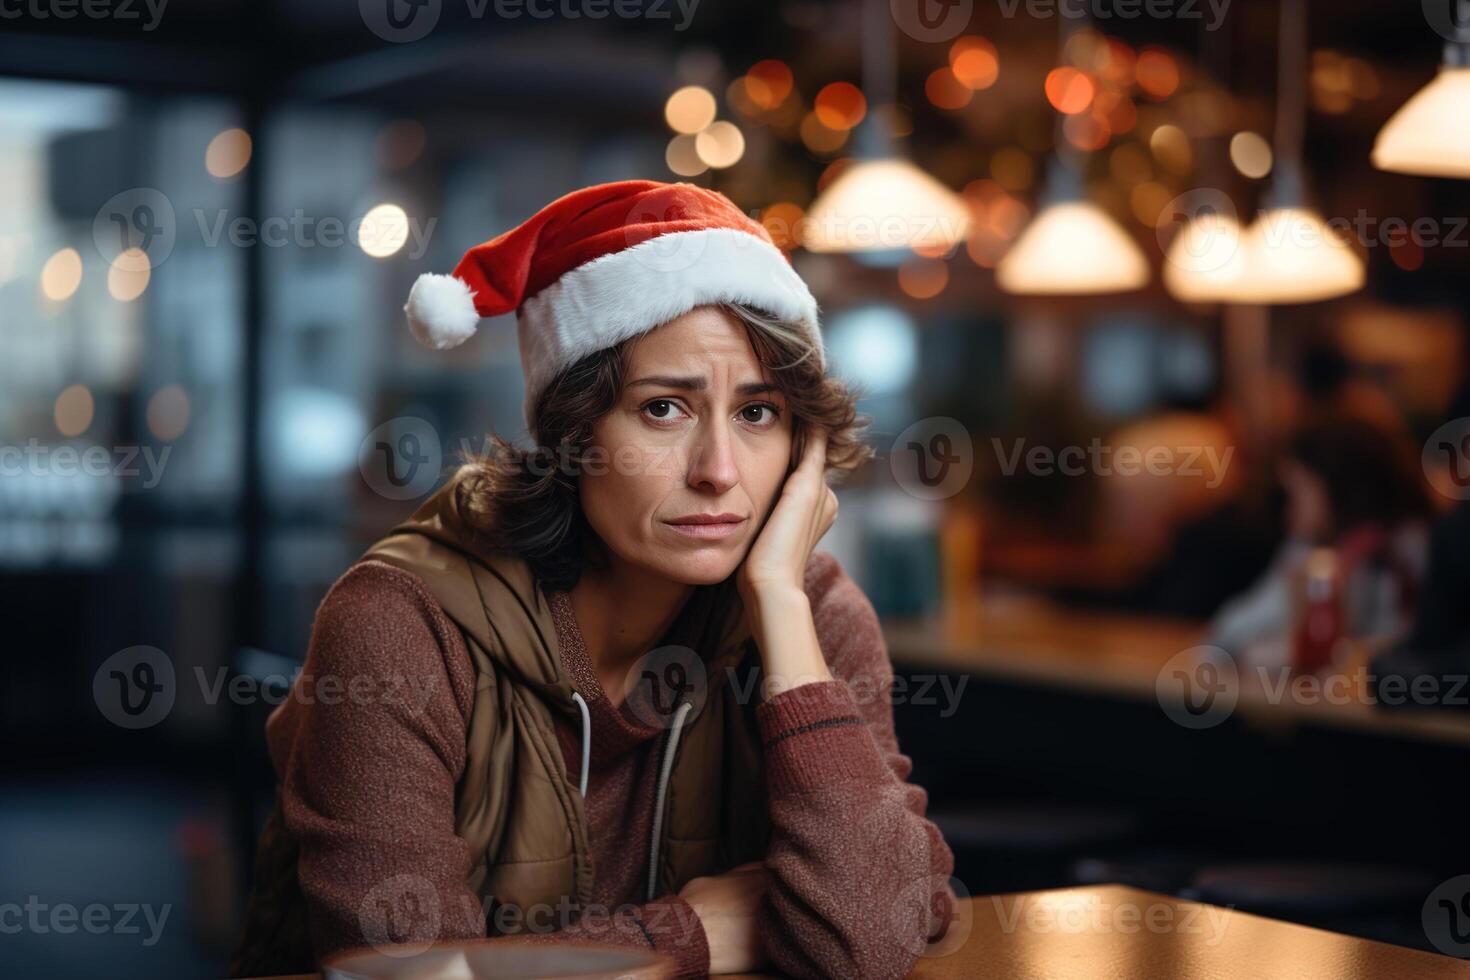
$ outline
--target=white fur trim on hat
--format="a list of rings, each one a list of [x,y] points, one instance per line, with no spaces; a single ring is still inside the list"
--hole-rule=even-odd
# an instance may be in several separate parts
[[[420,276],[413,285],[404,308],[411,331],[421,344],[437,350],[452,348],[465,342],[475,333],[480,317],[473,300],[474,294],[466,282],[452,276],[428,273]]]
[[[556,282],[522,304],[518,318],[519,347],[526,381],[525,420],[531,426],[533,405],[543,388],[559,371],[586,356],[668,322],[703,304],[741,301],[808,329],[820,360],[824,357],[817,302],[778,248],[752,234],[734,229],[716,228],[665,234],[598,258],[563,274]]]

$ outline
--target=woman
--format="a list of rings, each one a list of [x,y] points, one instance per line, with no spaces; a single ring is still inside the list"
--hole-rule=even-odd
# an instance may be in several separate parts
[[[292,972],[348,947],[508,934],[533,943],[591,939],[660,950],[687,976],[771,967],[796,976],[902,976],[950,918],[952,860],[893,736],[889,664],[873,608],[831,556],[813,551],[838,510],[823,473],[864,462],[851,393],[826,374],[815,301],[764,230],[722,196],[690,185],[631,181],[585,188],[555,201],[519,227],[469,251],[452,276],[421,277],[406,307],[414,334],[436,349],[464,341],[480,318],[515,311],[527,387],[525,419],[539,449],[524,453],[499,439],[341,577],[318,609],[303,677],[369,678],[378,695],[329,704],[289,698],[268,721],[268,741],[281,782],[278,806],[263,834],[250,915],[232,973]]]
[[[1373,652],[1400,638],[1410,624],[1425,566],[1429,501],[1416,459],[1397,437],[1358,417],[1340,416],[1312,422],[1292,439],[1280,468],[1280,478],[1286,493],[1288,537],[1267,571],[1249,590],[1224,605],[1211,623],[1211,642],[1255,666],[1278,667],[1291,663],[1293,611],[1314,555],[1331,548],[1342,587],[1343,636]]]

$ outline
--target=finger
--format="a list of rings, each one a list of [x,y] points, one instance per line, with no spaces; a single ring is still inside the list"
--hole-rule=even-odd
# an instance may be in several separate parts
[[[828,439],[828,434],[825,428],[814,426],[808,437],[798,469],[803,470],[820,470],[825,462]]]

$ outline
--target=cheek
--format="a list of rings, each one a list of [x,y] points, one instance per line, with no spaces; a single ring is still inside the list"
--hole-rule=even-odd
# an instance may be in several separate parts
[[[753,502],[762,513],[768,511],[781,491],[789,464],[791,448],[789,440],[783,445],[761,452],[746,465],[744,478]]]
[[[603,524],[622,529],[629,526],[628,517],[653,511],[678,479],[678,454],[673,449],[634,439],[612,426],[600,434],[584,466],[581,490],[584,509],[599,531],[604,531]]]

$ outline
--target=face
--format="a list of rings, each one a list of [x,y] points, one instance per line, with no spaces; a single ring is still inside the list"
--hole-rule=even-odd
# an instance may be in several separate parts
[[[794,428],[784,398],[763,371],[741,323],[719,307],[700,307],[642,336],[631,346],[623,390],[615,407],[595,424],[593,440],[600,466],[583,469],[580,497],[586,517],[616,560],[682,584],[718,584],[736,569],[756,537],[782,486],[791,458]]]
[[[1281,479],[1287,495],[1287,526],[1292,536],[1300,539],[1316,541],[1326,538],[1331,531],[1331,509],[1325,483],[1308,468],[1293,460],[1287,460],[1282,463],[1280,471]]]

